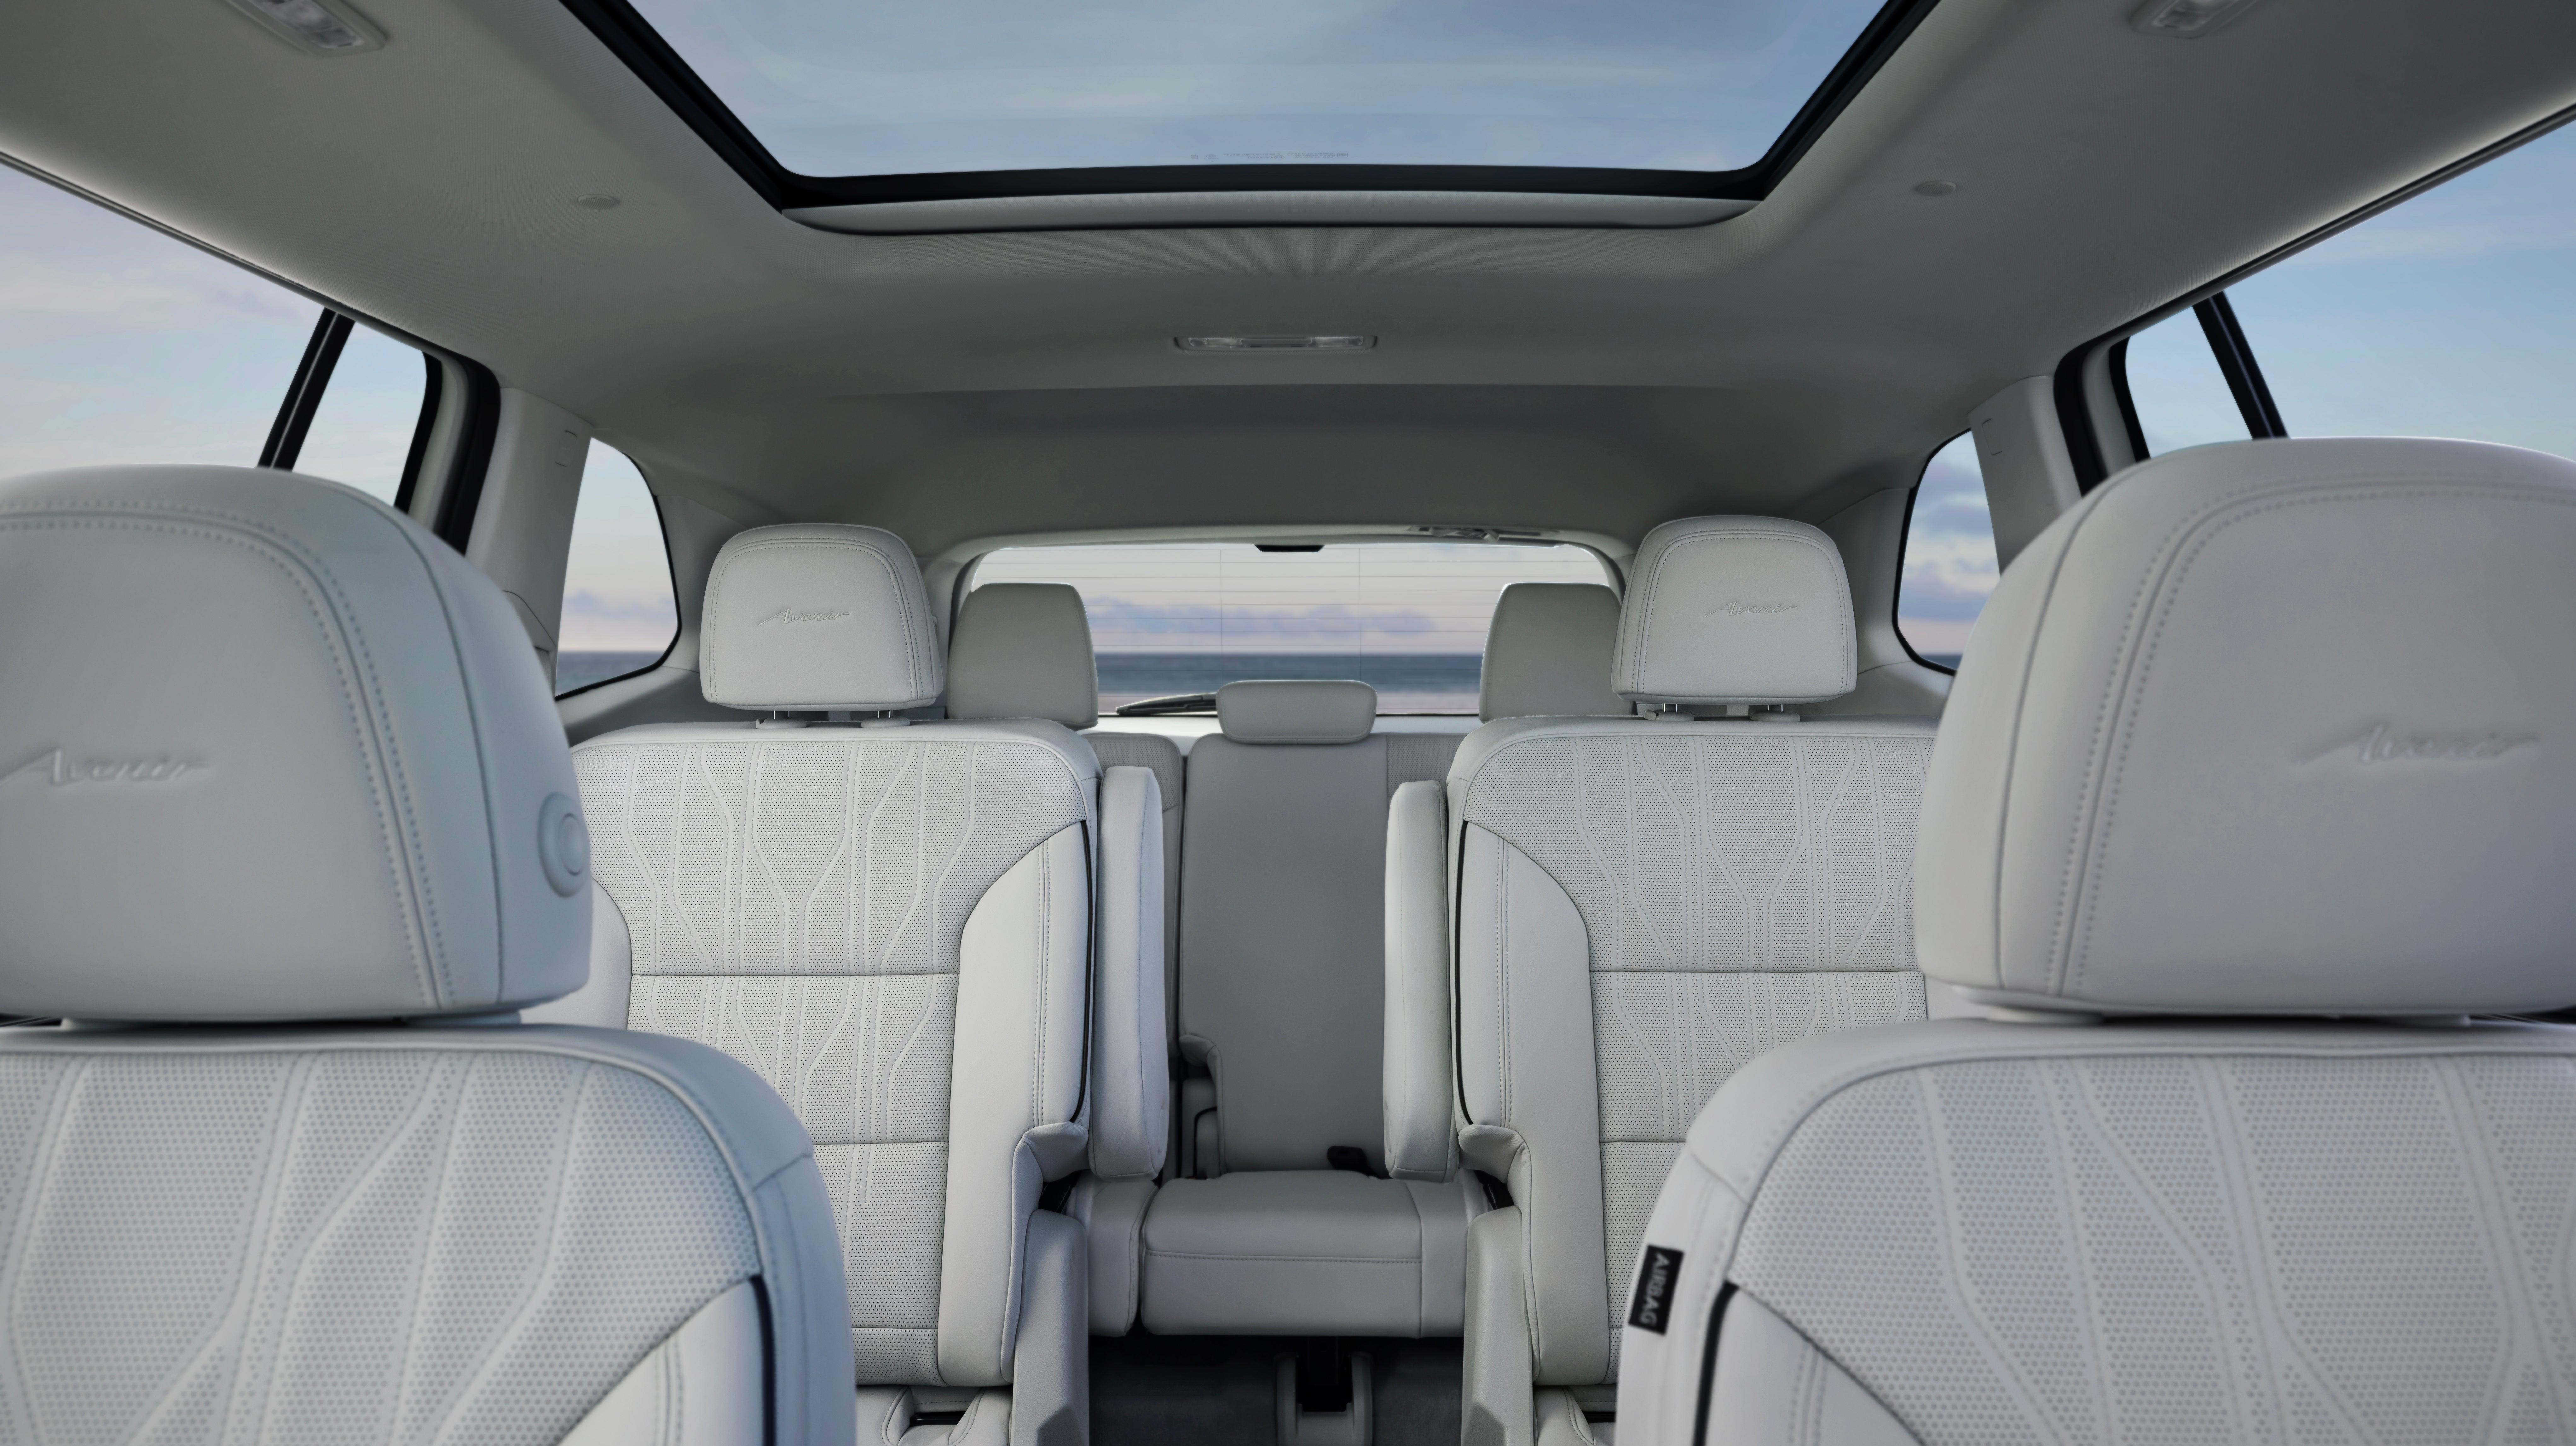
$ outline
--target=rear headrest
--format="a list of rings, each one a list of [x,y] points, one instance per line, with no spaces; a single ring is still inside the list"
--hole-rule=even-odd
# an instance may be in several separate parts
[[[729,539],[717,554],[706,589],[701,650],[702,690],[707,701],[743,709],[894,711],[931,704],[943,690],[944,668],[916,559],[902,539],[881,529],[845,524],[789,524],[750,529]]]
[[[1815,526],[1777,518],[1716,516],[1676,520],[1652,529],[1641,544],[1621,618],[1614,687],[1634,702],[1690,704],[1772,704],[1814,702],[1841,696],[1855,687],[1856,638],[1844,568],[1835,543]]]
[[[1479,705],[1482,722],[1511,717],[1626,716],[1633,710],[1611,687],[1611,662],[1621,617],[1618,595],[1600,584],[1523,582],[1504,587],[1492,618],[1482,664]]]
[[[2008,569],[1974,629],[1931,759],[1914,884],[1921,967],[1989,1002],[2130,1012],[2396,1014],[2539,1011],[2576,1003],[2576,892],[2565,879],[2576,838],[2576,463],[2470,442],[2320,439],[2234,444],[2185,450],[2130,469],[2048,527]]]
[[[0,1009],[12,1014],[142,1022],[361,1019],[509,1010],[569,993],[586,978],[590,911],[587,840],[563,727],[525,632],[500,590],[446,545],[374,500],[339,485],[263,469],[176,466],[61,470],[0,483],[0,884]]]
[[[1376,692],[1369,684],[1353,681],[1262,680],[1227,683],[1217,693],[1217,710],[1222,731],[1229,740],[1251,744],[1336,745],[1360,742],[1372,733],[1376,716]]]
[[[1076,731],[1097,723],[1098,684],[1090,634],[1081,593],[1067,584],[987,584],[969,594],[951,631],[946,714],[955,719],[1050,719]]]

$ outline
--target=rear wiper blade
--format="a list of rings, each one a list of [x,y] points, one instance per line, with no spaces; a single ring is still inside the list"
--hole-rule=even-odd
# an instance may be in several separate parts
[[[1135,717],[1214,711],[1217,697],[1214,693],[1203,692],[1147,698],[1122,705],[1114,710],[1114,716]]]

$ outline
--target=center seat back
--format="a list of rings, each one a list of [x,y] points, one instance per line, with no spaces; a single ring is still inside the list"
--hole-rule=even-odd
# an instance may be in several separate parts
[[[1375,690],[1358,682],[1258,681],[1228,684],[1217,697],[1221,735],[1199,739],[1188,753],[1177,1009],[1180,1051],[1203,1075],[1183,1085],[1183,1176],[1164,1183],[1142,1223],[1142,1322],[1158,1334],[1439,1335],[1458,1331],[1464,1225],[1473,1208],[1457,1182],[1385,1179],[1382,1106],[1384,841],[1389,797],[1398,786],[1445,772],[1457,734],[1377,734]],[[1335,1152],[1366,1170],[1332,1168]]]

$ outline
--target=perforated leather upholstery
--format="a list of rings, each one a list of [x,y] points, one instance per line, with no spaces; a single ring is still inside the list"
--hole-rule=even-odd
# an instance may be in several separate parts
[[[2063,1012],[2161,1007],[2169,1017],[2091,1025],[1957,1019],[1812,1039],[1760,1058],[1722,1089],[1693,1127],[1644,1237],[1665,1252],[1661,1331],[1628,1328],[1617,1428],[1626,1443],[1713,1440],[1920,1443],[2556,1439],[2576,1428],[2565,1270],[2576,1147],[2576,1031],[2463,1018],[2502,1002],[2561,1002],[2576,986],[2532,950],[2563,928],[2564,890],[2505,856],[2576,846],[2565,739],[2576,729],[2576,662],[2543,641],[2576,612],[2576,465],[2465,443],[2336,441],[2201,448],[2132,468],[2057,521],[2008,570],[1968,647],[1925,802],[1924,958],[1949,978]],[[2404,1003],[2452,1022],[2174,1020],[2173,1013],[2362,1015]],[[2389,856],[2459,860],[2463,871],[2381,865]],[[2439,912],[2446,937],[2422,938],[2412,910]],[[2250,907],[2246,888],[2272,890],[2279,914]]]
[[[1120,946],[1160,985],[1160,805],[1150,771],[1130,769],[1110,800],[1123,834],[1105,837],[1101,772],[1088,746],[1058,722],[1025,719],[855,726],[671,725],[628,729],[591,740],[575,753],[596,836],[596,873],[629,927],[633,1026],[702,1040],[736,1056],[775,1084],[808,1127],[843,1230],[851,1344],[862,1385],[995,1388],[1025,1377],[1027,1313],[1061,1292],[1038,1278],[1041,1188],[1092,1163],[1096,1050],[1093,970]],[[724,594],[709,590],[709,629],[741,635],[759,627],[731,614],[736,606],[773,607],[822,567],[847,583],[855,637],[902,640],[926,605],[908,555],[888,534],[814,541],[795,528],[787,546],[739,550]],[[854,666],[842,645],[815,628],[812,657],[774,648],[764,659],[775,692],[821,710],[886,708],[917,687],[921,666],[890,643]],[[1126,1124],[1115,1166],[1151,1174],[1165,1133],[1149,1092],[1162,1087],[1160,1029],[1143,1030],[1155,1068],[1122,1071],[1110,1116]],[[1017,1440],[1033,1432],[1025,1390],[990,1407]],[[1139,997],[1131,980],[1121,1008],[1161,1017],[1159,992]],[[1105,909],[1096,891],[1105,875],[1121,890]]]
[[[1910,719],[1521,719],[1487,723],[1462,744],[1446,784],[1454,898],[1461,1139],[1468,1163],[1508,1182],[1515,1218],[1477,1227],[1511,1262],[1486,1294],[1470,1284],[1469,1361],[1525,1353],[1515,1387],[1471,1381],[1470,1439],[1530,1440],[1528,1386],[1591,1386],[1617,1378],[1612,1282],[1625,1283],[1646,1218],[1692,1117],[1729,1076],[1771,1047],[1821,1031],[1921,1018],[1926,1004],[1911,928],[1914,829],[1933,725]],[[1649,536],[1622,626],[1626,691],[1641,701],[1721,704],[1849,688],[1850,609],[1830,540],[1799,525],[1730,517],[1668,524]],[[1650,640],[1638,642],[1646,607],[1660,612]],[[1505,1318],[1527,1341],[1490,1336]]]
[[[62,887],[14,890],[0,920],[0,1010],[65,1007],[140,1027],[0,1029],[0,1290],[8,1301],[0,1416],[14,1440],[586,1441],[648,1417],[663,1439],[711,1446],[848,1441],[853,1426],[831,1217],[805,1134],[774,1094],[732,1059],[684,1041],[517,1024],[506,1008],[570,990],[581,980],[591,908],[569,761],[541,674],[499,590],[408,520],[339,485],[251,468],[118,468],[39,475],[0,487],[0,752],[70,761],[12,777],[8,849],[26,867],[41,827]],[[99,873],[153,906],[103,913],[74,881]],[[644,1392],[686,1362],[705,1389],[634,1410]],[[296,1028],[166,1028],[244,1018],[315,1020]],[[384,1023],[388,1015],[481,1016],[438,1025]],[[190,708],[139,707],[178,687]]]

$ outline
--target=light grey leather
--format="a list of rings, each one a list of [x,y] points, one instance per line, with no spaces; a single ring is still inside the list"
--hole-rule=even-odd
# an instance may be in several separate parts
[[[1167,1048],[1177,1060],[1180,926],[1182,843],[1186,772],[1183,755],[1172,739],[1158,735],[1090,731],[1081,735],[1092,748],[1101,767],[1136,766],[1153,770],[1162,799],[1163,817],[1165,991]]]
[[[1088,1260],[1083,1227],[1067,1215],[1039,1210],[1027,1220],[1026,1298],[1013,1351],[1010,1446],[1083,1446],[1090,1438]]]
[[[945,666],[915,558],[901,538],[880,529],[844,524],[801,523],[754,528],[735,535],[717,553],[705,591],[700,649],[702,691],[709,702],[745,709],[895,711],[931,704],[943,690]]]
[[[1460,1330],[1466,1234],[1482,1203],[1470,1181],[1430,1182],[1377,1179],[1344,1170],[1230,1173],[1216,1180],[1173,1179],[1158,1192],[1143,1224],[1144,1326],[1156,1334],[1388,1336],[1406,1338],[1456,1334]]]
[[[2567,953],[2576,907],[2559,863],[2576,849],[2576,674],[2558,664],[2576,603],[2576,464],[2532,452],[2456,441],[2318,440],[2194,448],[2130,469],[2044,531],[1998,585],[1953,692],[1926,806],[1924,898],[1925,969],[1988,1000],[2103,1010],[2336,1014],[2537,1011],[2576,1002]]]
[[[850,1346],[869,1384],[991,1387],[1007,1380],[1021,1287],[1023,1225],[1048,1174],[1079,1167],[1088,1143],[1073,1114],[1083,1090],[1091,893],[1085,836],[1095,837],[1096,764],[1080,739],[1049,722],[946,722],[887,728],[654,725],[607,734],[583,744],[575,760],[597,832],[596,875],[617,901],[633,936],[632,1025],[702,1040],[742,1059],[780,1090],[810,1131],[843,1228]]]
[[[970,592],[953,623],[946,684],[946,713],[956,719],[1005,718],[1047,719],[1079,731],[1097,722],[1098,686],[1089,627],[1080,591],[1065,584],[995,583]]]
[[[1470,1225],[1466,1256],[1464,1355],[1462,1363],[1462,1446],[1532,1446],[1535,1440],[1534,1347],[1528,1310],[1529,1247],[1524,1211],[1515,1205],[1485,1213]]]
[[[1375,724],[1377,706],[1376,691],[1366,683],[1347,681],[1261,680],[1229,683],[1218,690],[1216,707],[1224,737],[1243,744],[1344,745],[1368,738]]]
[[[502,594],[451,549],[381,503],[339,485],[246,467],[114,467],[36,474],[0,484],[0,923],[7,939],[0,1011],[106,1020],[311,1020],[491,1012],[557,997],[580,986],[591,907],[576,873],[569,895],[550,885],[546,863],[584,868],[582,828],[559,721],[517,618]]]
[[[763,1446],[765,1427],[765,1367],[757,1291],[747,1280],[719,1295],[644,1357],[561,1441],[565,1446]]]
[[[1535,1439],[1538,1446],[1615,1446],[1615,1426],[1607,1421],[1595,1423],[1589,1419],[1574,1391],[1562,1388],[1546,1388],[1534,1392]]]
[[[1923,1017],[1928,1000],[1912,962],[1912,843],[1933,727],[1922,720],[1821,719],[1805,722],[1530,719],[1487,724],[1462,743],[1448,785],[1457,896],[1459,1058],[1469,1163],[1507,1177],[1531,1242],[1530,1311],[1541,1385],[1596,1385],[1615,1372],[1612,1312],[1656,1193],[1699,1106],[1748,1058],[1809,1032]]]
[[[1386,736],[1340,746],[1255,746],[1226,737],[1201,738],[1189,753],[1179,1013],[1182,1047],[1214,1075],[1217,1150],[1201,1171],[1320,1169],[1333,1145],[1358,1147],[1383,1169],[1384,854],[1389,796],[1399,784],[1443,766],[1455,737],[1422,734],[1423,747],[1397,750]]]
[[[1855,687],[1856,643],[1851,597],[1839,550],[1826,534],[1811,525],[1779,518],[1719,515],[1666,522],[1649,532],[1640,545],[1621,619],[1613,683],[1631,701],[1682,704],[1777,704],[1819,701],[1847,694]]]
[[[2576,1116],[2576,1030],[2502,1023],[2432,1029],[2322,1022],[2062,1026],[1949,1020],[1814,1036],[1757,1058],[1709,1103],[1655,1208],[1645,1241],[1681,1252],[1665,1335],[1628,1328],[1617,1409],[1622,1438],[1636,1446],[1693,1442],[1713,1305],[1729,1280],[1806,1338],[1927,1446],[2003,1440],[2298,1440],[2291,1423],[2315,1420],[2332,1439],[2475,1440],[2511,1420],[2540,1437],[2566,1432],[2571,1410],[2553,1389],[2576,1365],[2569,1338],[2552,1326],[2563,1298],[2567,1122]],[[1731,1318],[1716,1351],[1720,1380],[1736,1347]],[[2032,1391],[2039,1379],[2086,1381],[2077,1392]]]
[[[1707,1439],[1747,1446],[1920,1446],[1918,1439],[1846,1371],[1755,1297],[1739,1291],[1728,1300],[1722,1331],[1726,1349],[1719,1358],[1709,1394]],[[1643,1434],[1631,1429],[1632,1441]]]
[[[587,887],[593,910],[587,982],[572,994],[521,1010],[521,1022],[580,1025],[597,1028],[624,1029],[630,1015],[631,939],[622,914],[611,895],[592,878]]]
[[[851,1387],[830,1208],[803,1132],[767,1086],[731,1060],[689,1042],[603,1030],[516,1026],[0,1031],[0,1073],[23,1123],[0,1149],[0,1214],[10,1222],[0,1271],[13,1283],[11,1399],[47,1440],[75,1421],[129,1440],[193,1402],[213,1402],[213,1421],[255,1419],[276,1439],[459,1437],[529,1443],[558,1441],[638,1363],[709,1302],[756,1275],[767,1297],[778,1442],[848,1440]]]
[[[1589,944],[1583,918],[1564,889],[1518,847],[1471,822],[1463,827],[1459,868],[1459,1042],[1464,1118],[1476,1125],[1510,1134],[1503,1171],[1527,1235],[1526,1288],[1536,1383],[1587,1384],[1609,1378],[1610,1350],[1604,1239],[1603,1160]]]
[[[1447,1181],[1456,1169],[1455,1092],[1450,991],[1449,903],[1445,792],[1441,782],[1420,780],[1399,785],[1389,808],[1386,850],[1383,1083],[1384,1147],[1387,1172],[1397,1179]]]
[[[1480,675],[1479,712],[1483,721],[1530,716],[1627,716],[1634,710],[1612,686],[1612,659],[1616,650],[1621,612],[1618,594],[1598,584],[1521,582],[1502,589],[1490,624]]]
[[[1119,767],[1103,771],[1100,795],[1098,954],[1093,1003],[1092,1081],[1087,1109],[1091,1172],[1107,1178],[1154,1177],[1164,1164],[1170,1133],[1170,1098],[1165,995],[1163,812],[1157,778],[1149,768]]]
[[[1141,1227],[1147,1209],[1158,1192],[1153,1179],[1103,1180],[1087,1173],[1076,1184],[1065,1209],[1085,1227],[1089,1253],[1090,1331],[1098,1335],[1124,1336],[1136,1323],[1141,1297]]]

